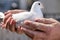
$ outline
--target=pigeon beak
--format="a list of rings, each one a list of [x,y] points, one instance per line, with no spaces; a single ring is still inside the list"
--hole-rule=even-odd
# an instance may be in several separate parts
[[[43,8],[44,8],[44,6],[40,7]]]
[[[40,5],[40,8],[44,8],[44,6],[42,5]]]

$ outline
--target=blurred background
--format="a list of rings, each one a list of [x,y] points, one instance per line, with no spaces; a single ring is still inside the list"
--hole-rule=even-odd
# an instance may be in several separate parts
[[[42,9],[42,11],[44,15],[44,17],[49,18],[53,18],[58,20],[59,22],[60,20],[60,0],[0,0],[0,12],[5,12],[9,10],[18,9],[28,10],[29,11],[33,2],[37,1],[41,1],[43,4],[44,5],[44,9]],[[0,40],[29,40],[29,38],[27,39],[25,39],[25,37],[21,39],[21,37],[19,36],[22,36],[16,33],[13,33],[6,30],[4,31],[0,29]]]

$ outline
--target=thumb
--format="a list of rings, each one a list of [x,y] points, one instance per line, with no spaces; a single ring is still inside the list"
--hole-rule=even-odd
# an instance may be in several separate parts
[[[33,38],[35,34],[34,31],[21,27],[21,28],[25,34],[31,38]]]

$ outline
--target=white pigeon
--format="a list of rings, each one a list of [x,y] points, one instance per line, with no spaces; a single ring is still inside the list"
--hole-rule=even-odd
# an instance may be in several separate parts
[[[42,3],[39,1],[35,1],[37,2],[34,2],[32,6],[30,11],[28,12],[22,12],[17,14],[13,14],[12,16],[13,18],[17,23],[17,24],[21,25],[19,24],[25,20],[34,20],[36,18],[42,18],[43,16],[43,14],[41,10],[43,7]]]
[[[35,2],[34,2],[32,6],[30,11],[28,12],[23,12],[15,14],[12,14],[12,18],[16,21],[17,25],[16,27],[19,25],[21,25],[19,24],[25,20],[34,20],[36,18],[42,18],[43,16],[43,12],[42,14],[41,8],[43,8],[43,6],[41,2],[37,1]],[[21,40],[25,39],[28,40],[28,39],[31,40],[29,39],[33,40],[32,39],[28,37],[24,34],[24,33],[19,36],[24,39]],[[2,14],[2,16],[0,17],[4,18],[4,14],[1,12],[0,14]]]
[[[34,2],[32,6],[30,11],[28,12],[29,11],[25,12],[24,12],[13,14],[12,13],[12,18],[16,21],[17,25],[21,25],[19,24],[21,23],[25,20],[34,20],[36,18],[42,18],[43,17],[43,13],[42,13],[41,9],[44,8],[41,2],[39,1],[35,1],[37,2]]]

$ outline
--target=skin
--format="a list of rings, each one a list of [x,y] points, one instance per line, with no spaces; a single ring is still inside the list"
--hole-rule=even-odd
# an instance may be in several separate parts
[[[51,18],[36,18],[34,22],[29,20],[26,20],[24,21],[24,25],[23,26],[26,25],[27,27],[21,27],[20,25],[18,28],[15,28],[16,24],[15,20],[11,16],[13,13],[16,13],[16,11],[18,12],[25,12],[23,10],[22,11],[20,10],[18,11],[18,10],[11,10],[11,11],[7,11],[7,12],[5,12],[5,18],[3,22],[2,27],[10,30],[11,31],[13,32],[21,33],[23,31],[26,35],[33,39],[32,40],[60,40],[60,22],[57,21],[57,20]],[[29,27],[28,29],[27,27]]]
[[[2,28],[5,28],[13,32],[17,31],[19,29],[15,28],[16,24],[15,20],[12,18],[12,14],[18,13],[21,12],[25,12],[27,10],[8,10],[8,11],[3,14],[5,14],[5,18],[3,20],[2,24]]]

